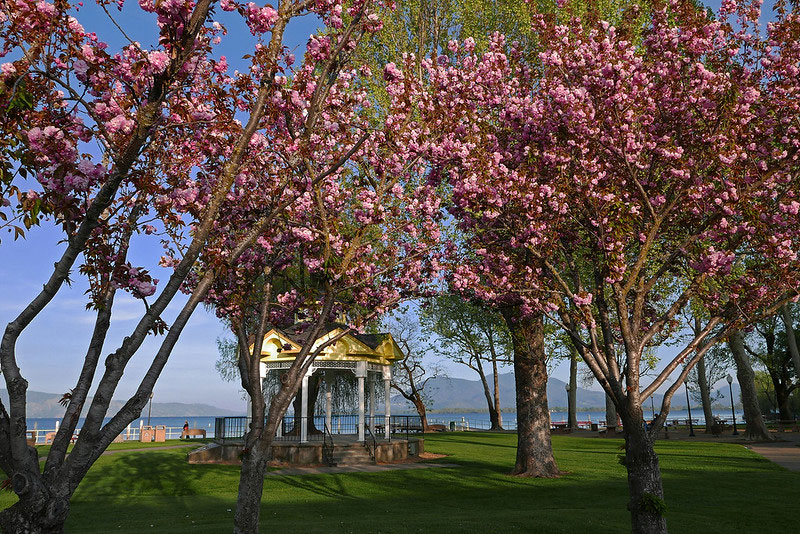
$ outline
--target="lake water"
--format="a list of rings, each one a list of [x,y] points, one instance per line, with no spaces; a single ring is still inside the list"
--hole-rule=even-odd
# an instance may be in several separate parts
[[[429,424],[443,424],[448,426],[451,421],[459,424],[463,421],[469,423],[471,428],[488,428],[490,424],[489,414],[485,412],[452,412],[448,413],[428,413]],[[599,423],[606,420],[605,412],[594,411],[588,412],[580,411],[576,413],[579,424],[583,425],[587,423]],[[512,429],[516,427],[516,412],[503,412],[503,425]],[[668,420],[678,419],[683,422],[689,418],[688,410],[674,410],[669,413]],[[566,422],[568,418],[567,412],[561,411],[551,411],[551,422]],[[692,420],[697,424],[704,424],[705,420],[702,410],[692,410]],[[730,411],[714,410],[715,417],[730,420],[731,416]],[[736,422],[741,424],[744,420],[742,411],[736,411]],[[645,418],[650,420],[653,411],[645,410]]]
[[[179,437],[184,422],[188,421],[190,428],[197,428],[206,430],[208,437],[213,437],[216,417],[212,416],[204,417],[151,417],[149,421],[150,426],[163,425],[174,431],[167,437],[171,439]],[[447,413],[429,413],[428,417],[431,424],[443,424],[449,427],[449,422],[455,422],[460,426],[462,421],[469,424],[470,428],[489,428],[490,424],[489,414],[485,412],[451,412]],[[29,418],[27,422],[29,430],[37,430],[43,432],[55,430],[58,418]],[[582,427],[592,422],[599,423],[605,420],[605,412],[577,412],[577,418]],[[516,412],[503,412],[503,425],[510,430],[516,428]],[[668,420],[678,419],[685,421],[688,417],[688,412],[684,410],[677,410],[669,413]],[[552,411],[551,416],[551,422],[565,422],[567,418],[567,412],[559,411]],[[130,426],[132,431],[138,432],[139,426],[148,424],[148,419],[144,417],[136,420]],[[699,424],[704,424],[703,412],[699,410],[692,410],[692,419]],[[714,411],[715,416],[725,419],[730,419],[730,412]],[[744,421],[742,412],[736,412],[737,424]],[[410,411],[399,412],[395,411],[394,415],[417,415]],[[651,411],[645,411],[645,417],[649,419],[651,415]],[[83,418],[79,420],[78,429],[82,426],[84,422]]]

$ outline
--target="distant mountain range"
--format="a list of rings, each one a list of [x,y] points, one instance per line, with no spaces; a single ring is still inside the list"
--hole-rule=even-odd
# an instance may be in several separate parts
[[[487,404],[480,379],[472,380],[458,378],[438,377],[430,380],[426,388],[431,399],[428,407],[431,412],[442,412],[487,411]],[[605,410],[605,392],[586,389],[579,387],[577,393],[577,407],[579,411]],[[549,378],[547,387],[548,405],[550,409],[565,409],[568,405],[565,382],[555,378]],[[513,372],[499,375],[501,405],[503,410],[515,410],[515,381]],[[711,397],[717,399],[713,404],[724,408],[731,406],[727,387],[722,387]],[[685,392],[682,387],[672,399],[672,409],[686,409]],[[392,405],[405,410],[411,407],[400,395],[392,396]],[[653,399],[657,410],[660,405],[663,396],[657,393]],[[739,393],[738,384],[733,384],[734,395],[738,405]],[[692,408],[700,408],[699,403],[692,400]],[[492,388],[493,377],[489,375],[487,379]],[[649,399],[645,404],[649,406]]]
[[[193,417],[216,416],[232,416],[241,415],[241,413],[228,410],[205,404],[173,403],[166,403],[152,402],[152,417]],[[57,402],[62,398],[62,394],[56,394],[33,391],[27,391],[27,417],[36,418],[62,417],[65,409]],[[120,401],[111,401],[110,412],[115,412],[123,406],[124,402]],[[0,388],[0,398],[6,407],[8,407],[8,394],[6,390]],[[91,396],[86,403],[87,410],[91,400]]]

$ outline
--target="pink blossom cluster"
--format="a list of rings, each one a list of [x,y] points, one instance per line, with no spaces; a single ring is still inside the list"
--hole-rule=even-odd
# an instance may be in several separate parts
[[[278,17],[278,13],[271,5],[259,6],[253,2],[248,2],[246,9],[246,15],[247,23],[253,36],[265,33],[271,30]]]
[[[640,309],[630,312],[643,321],[637,331],[646,331],[668,307],[669,299],[659,299],[656,282],[647,281],[655,273],[701,298],[706,288],[699,280],[714,279],[714,287],[727,287],[708,302],[719,309],[736,302],[754,309],[795,284],[799,243],[794,204],[800,195],[797,181],[800,119],[800,86],[795,71],[800,54],[797,13],[782,11],[761,38],[752,5],[725,8],[737,12],[738,24],[727,23],[725,12],[715,20],[684,2],[672,1],[657,9],[640,42],[630,39],[632,28],[618,29],[606,22],[587,25],[577,19],[561,25],[543,17],[533,19],[544,45],[539,56],[542,69],[535,69],[499,35],[492,39],[487,52],[476,56],[472,44],[448,43],[456,62],[407,59],[402,67],[387,65],[384,74],[391,96],[419,110],[428,129],[436,134],[436,142],[424,146],[434,182],[446,175],[452,188],[452,212],[467,237],[472,250],[453,249],[450,280],[455,289],[495,302],[515,302],[531,310],[567,312],[575,307],[593,309],[592,294],[646,287]],[[431,85],[419,88],[401,74],[421,62]],[[773,274],[760,279],[749,277],[749,268]],[[596,266],[583,271],[577,265]],[[689,278],[674,278],[676,271]],[[580,321],[595,321],[581,314]]]

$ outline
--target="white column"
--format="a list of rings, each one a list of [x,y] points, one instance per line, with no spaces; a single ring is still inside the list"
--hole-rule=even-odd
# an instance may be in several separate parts
[[[365,388],[366,366],[366,362],[360,360],[357,364],[356,374],[358,383],[358,441],[364,441],[365,437],[364,435],[365,415]]]
[[[389,440],[391,435],[390,423],[391,411],[390,403],[391,385],[391,367],[387,366],[384,366],[383,371],[383,376],[385,392],[385,421],[384,425],[385,429],[385,439]]]
[[[325,419],[327,428],[332,432],[333,431],[332,422],[332,393],[331,389],[332,373],[331,371],[326,371],[325,376],[325,399],[326,403],[325,410]]]
[[[302,380],[301,396],[300,435],[300,442],[305,444],[308,440],[308,422],[306,417],[308,409],[308,385],[309,375],[305,374]],[[294,417],[298,417],[296,413]]]
[[[376,382],[374,375],[369,377],[369,390],[370,394],[369,403],[369,420],[370,430],[375,434],[375,400],[376,396],[375,387],[375,380]]]

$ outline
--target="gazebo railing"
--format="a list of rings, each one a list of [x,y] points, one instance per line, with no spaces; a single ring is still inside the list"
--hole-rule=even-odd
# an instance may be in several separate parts
[[[243,441],[245,434],[250,429],[251,417],[221,417],[215,419],[215,440],[222,443]],[[390,436],[396,436],[401,435],[407,438],[412,434],[422,433],[421,417],[414,415],[391,415],[389,421]],[[333,414],[331,420],[331,425],[328,429],[332,439],[338,436],[345,436],[358,435],[358,415],[352,414]],[[299,441],[301,426],[304,418],[288,415],[282,418],[274,439],[278,441]],[[310,417],[307,437],[308,441],[324,441],[326,424],[325,415],[315,415],[312,422]],[[375,415],[371,421],[368,415],[365,419],[365,433],[368,429],[378,439],[384,439],[387,419],[384,415]]]

